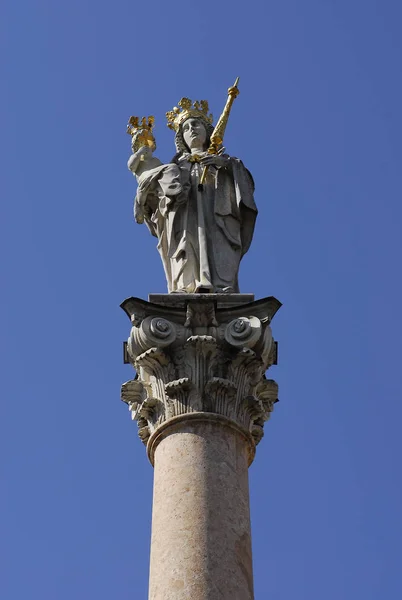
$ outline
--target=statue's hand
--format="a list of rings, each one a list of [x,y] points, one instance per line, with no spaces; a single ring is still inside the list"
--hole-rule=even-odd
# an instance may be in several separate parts
[[[231,164],[229,158],[223,156],[215,155],[207,155],[209,156],[203,157],[200,161],[200,163],[204,166],[214,166],[218,168],[227,167]]]
[[[143,146],[139,148],[140,149],[136,152],[136,156],[140,156],[138,157],[144,156],[144,158],[148,158],[147,157],[152,155],[152,149],[148,146]]]

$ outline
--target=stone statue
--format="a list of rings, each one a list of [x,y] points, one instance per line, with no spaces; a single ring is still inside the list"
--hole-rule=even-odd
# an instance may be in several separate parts
[[[208,113],[208,103],[204,101],[192,103],[188,98],[183,98],[173,110],[167,114],[169,127],[175,131],[176,154],[168,165],[153,156],[156,145],[152,134],[153,118],[139,120],[136,116],[130,118],[128,131],[132,136],[132,153],[127,166],[137,178],[138,188],[135,200],[134,215],[138,223],[145,222],[152,234],[158,238],[158,249],[161,256],[170,293],[239,293],[238,278],[239,263],[251,244],[257,211],[253,196],[254,184],[251,175],[240,160],[229,156],[222,145],[223,134],[231,104],[238,93],[236,85],[229,89],[229,100],[215,129],[212,124],[212,115]]]

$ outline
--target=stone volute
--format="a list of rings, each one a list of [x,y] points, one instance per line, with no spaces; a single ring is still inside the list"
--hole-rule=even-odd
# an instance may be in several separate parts
[[[266,369],[276,363],[277,347],[272,337],[270,322],[281,305],[273,296],[257,301],[249,294],[153,294],[149,302],[130,297],[121,305],[133,324],[126,348],[126,360],[136,369],[136,377],[122,385],[122,400],[127,403],[133,419],[137,421],[139,436],[147,448],[148,456],[154,468],[154,485],[149,590],[150,600],[254,600],[253,586],[248,474],[248,468],[254,458],[256,446],[262,438],[264,424],[269,418],[277,399],[278,385],[265,376]]]

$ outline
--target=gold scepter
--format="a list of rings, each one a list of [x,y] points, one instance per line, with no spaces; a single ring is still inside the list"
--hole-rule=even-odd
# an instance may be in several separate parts
[[[218,154],[219,146],[223,143],[223,139],[228,120],[234,99],[238,96],[239,92],[237,85],[239,81],[239,77],[237,77],[233,86],[228,89],[228,97],[223,111],[214,129],[210,139],[210,145],[208,149],[208,154]],[[208,168],[206,164],[202,172],[198,188],[201,192],[205,181]]]

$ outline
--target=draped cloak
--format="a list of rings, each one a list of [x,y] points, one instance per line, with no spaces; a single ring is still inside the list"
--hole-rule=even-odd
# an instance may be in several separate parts
[[[254,184],[251,175],[239,159],[224,155],[228,160],[228,167],[209,167],[202,192],[197,189],[203,167],[197,162],[191,162],[191,154],[183,153],[175,162],[145,171],[139,178],[137,194],[135,201],[137,222],[144,219],[152,234],[158,238],[158,246],[167,279],[169,292],[185,291],[190,293],[200,291],[223,292],[238,292],[238,271],[241,258],[247,252],[252,239],[257,212],[254,200]]]

